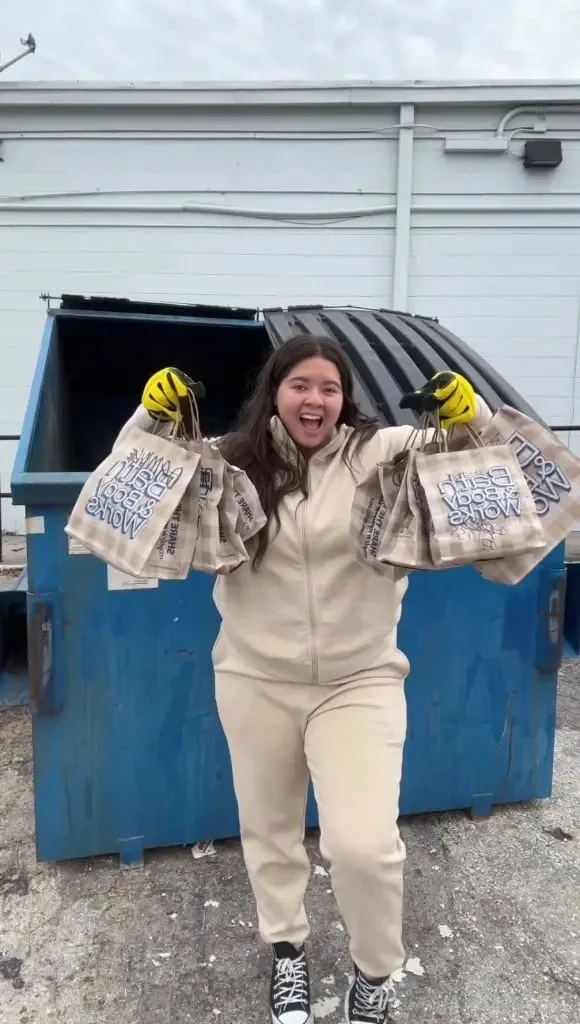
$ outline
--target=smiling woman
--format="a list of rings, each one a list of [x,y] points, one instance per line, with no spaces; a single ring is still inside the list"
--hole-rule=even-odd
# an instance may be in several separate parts
[[[358,478],[405,448],[412,427],[381,427],[361,413],[353,397],[353,378],[340,346],[327,337],[297,335],[269,355],[235,431],[217,442],[228,461],[245,470],[257,488],[268,522],[260,532],[252,561],[216,581],[214,599],[221,618],[221,630],[213,650],[216,702],[230,752],[244,854],[256,901],[261,937],[273,947],[270,1007],[272,1024],[312,1024],[309,973],[304,946],[309,930],[303,901],[310,868],[303,841],[309,774],[313,782],[324,849],[331,863],[333,887],[350,937],[355,977],[345,996],[345,1024],[387,1024],[391,975],[403,965],[402,920],[404,846],[398,830],[399,794],[406,727],[405,679],[410,666],[396,639],[406,583],[403,573],[388,565],[381,574],[358,562],[350,515]],[[485,419],[490,414],[459,375],[449,373],[413,395],[412,402],[436,403],[448,424]],[[159,415],[158,377],[165,384],[162,407],[175,416],[180,394],[168,395],[179,371],[164,370],[145,386],[143,405]]]
[[[345,462],[377,432],[378,425],[360,412],[353,398],[353,380],[340,346],[325,336],[296,335],[272,354],[262,369],[253,394],[240,415],[238,430],[224,439],[222,450],[228,460],[246,471],[257,488],[265,514],[279,525],[278,509],[283,498],[295,491],[307,494],[308,461],[313,454],[326,446],[338,428],[343,428],[344,440],[342,455]],[[258,538],[252,564],[257,568],[264,557],[270,538],[270,530],[263,530]]]

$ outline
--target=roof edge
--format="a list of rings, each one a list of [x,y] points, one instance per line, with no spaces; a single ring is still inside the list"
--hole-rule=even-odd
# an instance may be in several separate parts
[[[229,108],[287,106],[298,107],[321,106],[389,106],[412,102],[418,105],[472,104],[580,104],[580,81],[527,81],[435,82],[425,81],[391,82],[369,80],[314,82],[190,82],[22,81],[1,80],[0,85],[0,107],[138,107],[220,107]]]

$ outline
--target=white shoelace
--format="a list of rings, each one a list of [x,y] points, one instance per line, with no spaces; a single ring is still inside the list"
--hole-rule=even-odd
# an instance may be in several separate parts
[[[357,977],[355,984],[354,1014],[365,1017],[370,1021],[375,1021],[379,1024],[383,1023],[393,989],[390,979],[380,985],[373,985],[361,972]]]
[[[307,968],[305,954],[303,953],[295,959],[287,958],[281,958],[276,961],[276,977],[273,990],[273,1000],[277,1011],[283,1012],[293,1006],[305,1004],[308,999]]]

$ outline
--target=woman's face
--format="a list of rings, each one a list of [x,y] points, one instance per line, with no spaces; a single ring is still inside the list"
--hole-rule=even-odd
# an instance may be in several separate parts
[[[337,367],[329,360],[317,356],[303,360],[294,367],[280,385],[276,397],[276,404],[278,414],[297,446],[305,452],[313,452],[325,446],[331,438],[342,409],[343,397],[340,375]]]

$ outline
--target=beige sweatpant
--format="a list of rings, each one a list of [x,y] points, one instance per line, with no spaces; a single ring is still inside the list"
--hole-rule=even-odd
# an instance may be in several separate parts
[[[406,727],[406,706],[402,679],[361,676],[335,686],[313,685],[268,681],[217,671],[216,698],[231,757],[244,856],[257,907],[260,935],[268,943],[286,941],[299,945],[306,940],[309,930],[303,901],[311,867],[304,846],[305,812],[310,772],[317,802],[323,854],[330,862],[334,893],[350,937],[353,962],[373,979],[388,976],[403,964],[402,925],[403,873],[405,850],[397,825],[402,756]]]

